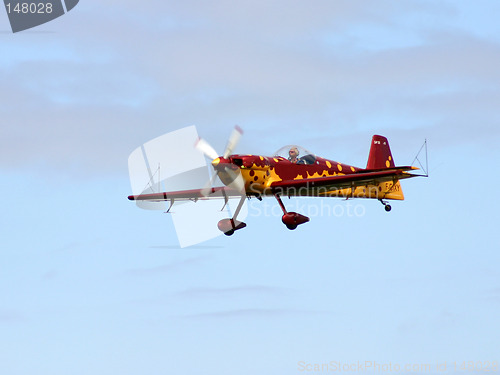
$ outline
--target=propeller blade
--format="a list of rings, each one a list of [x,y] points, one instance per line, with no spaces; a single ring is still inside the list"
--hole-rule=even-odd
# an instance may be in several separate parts
[[[195,144],[195,148],[202,152],[203,153],[212,160],[218,158],[218,154],[217,153],[211,145],[203,139],[199,138]]]
[[[243,131],[240,127],[236,125],[232,132],[225,149],[223,156],[225,158],[232,154],[232,153],[239,141],[243,133]]]
[[[228,186],[237,191],[243,195],[245,195],[245,186],[243,178],[240,171],[239,170],[235,171],[231,169],[227,168],[226,168],[225,172],[231,176],[231,178],[232,182],[226,186]]]
[[[227,186],[239,192],[243,195],[245,194],[245,184],[242,176],[238,169],[237,171],[231,169],[229,165],[223,167],[224,173],[227,173],[232,181]],[[244,131],[239,126],[235,126],[228,140],[224,154],[223,159],[227,159],[229,155],[231,155],[238,143]],[[213,160],[217,159],[217,165],[219,162],[219,157],[217,153],[211,145],[200,137],[195,144],[195,148],[204,153],[208,157]],[[221,170],[222,162],[217,168],[212,164],[215,170],[215,172],[201,191],[201,193],[205,198],[210,194],[214,183]]]
[[[214,183],[218,173],[216,172],[215,172],[207,183],[201,191],[201,195],[205,197],[206,197],[211,193],[212,189]]]

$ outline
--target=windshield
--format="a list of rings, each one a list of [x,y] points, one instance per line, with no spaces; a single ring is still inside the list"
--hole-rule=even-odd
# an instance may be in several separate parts
[[[302,164],[314,164],[316,160],[316,156],[306,149],[300,146],[296,145],[288,145],[281,148],[274,153],[274,156],[279,156],[285,158],[293,163]]]

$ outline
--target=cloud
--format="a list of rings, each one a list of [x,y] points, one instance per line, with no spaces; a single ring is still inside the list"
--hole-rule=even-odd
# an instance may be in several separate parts
[[[23,322],[27,320],[25,316],[19,312],[12,310],[0,310],[0,324],[3,323],[11,324],[12,323],[18,323]]]
[[[205,255],[196,257],[190,258],[174,261],[168,264],[152,267],[147,267],[131,269],[125,271],[125,275],[130,276],[140,277],[153,275],[160,274],[165,274],[175,273],[183,270],[187,268],[201,264],[205,262],[212,257]]]
[[[55,270],[51,270],[49,271],[48,271],[43,274],[42,273],[41,279],[44,281],[51,281],[56,280],[59,276],[59,272]]]
[[[204,287],[199,287],[191,288],[178,292],[177,296],[185,298],[209,298],[225,296],[230,297],[237,295],[244,295],[248,296],[255,295],[263,295],[273,297],[277,297],[286,295],[290,292],[289,288],[258,285],[246,285],[248,286],[228,287],[224,288]]]
[[[494,303],[500,303],[500,287],[496,287],[498,288],[493,288],[487,292],[487,296],[483,297],[488,301],[490,301]]]
[[[437,132],[440,142],[462,142],[474,121],[476,140],[491,142],[499,139],[497,110],[500,76],[496,64],[500,56],[498,40],[479,34],[469,25],[458,26],[459,8],[455,4],[409,1],[404,6],[389,0],[373,3],[362,1],[317,2],[314,6],[301,2],[253,2],[181,3],[156,1],[139,9],[133,1],[105,1],[97,5],[83,4],[72,14],[58,21],[65,33],[20,35],[16,43],[10,43],[0,63],[0,75],[4,89],[1,94],[0,167],[18,169],[36,166],[41,169],[95,175],[126,172],[126,159],[134,148],[150,139],[183,126],[197,124],[201,133],[215,140],[217,149],[222,149],[230,128],[236,123],[256,131],[247,133],[248,143],[269,150],[277,149],[276,138],[286,136],[285,144],[304,138],[304,127],[308,129],[307,136],[315,142],[339,136],[339,132],[362,132],[372,129],[412,129],[429,127]],[[263,129],[270,139],[261,139]]]
[[[329,315],[334,313],[327,311],[297,310],[295,309],[271,309],[250,308],[246,309],[237,309],[222,311],[185,315],[179,317],[189,319],[207,318],[209,319],[230,318],[269,318],[299,315],[321,315],[325,314]]]

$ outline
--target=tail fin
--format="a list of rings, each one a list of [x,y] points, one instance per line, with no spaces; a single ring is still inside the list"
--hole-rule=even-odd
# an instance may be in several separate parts
[[[395,167],[394,158],[393,160],[388,141],[386,137],[378,135],[374,135],[372,138],[372,141],[366,169],[376,169],[391,168]]]
[[[367,169],[377,169],[394,168],[395,164],[392,155],[387,138],[379,135],[373,135],[371,146],[367,164]],[[404,200],[404,195],[399,181],[397,179],[391,183],[389,182],[385,182],[378,184],[377,199],[385,199]],[[380,196],[378,192],[382,193]]]

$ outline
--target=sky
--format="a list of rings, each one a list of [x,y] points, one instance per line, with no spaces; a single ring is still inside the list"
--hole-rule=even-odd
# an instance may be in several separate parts
[[[272,1],[150,1],[146,4],[123,0],[81,1],[70,13],[36,28],[12,35],[6,13],[0,11],[0,115],[0,184],[3,196],[0,244],[0,370],[6,374],[271,374],[335,373],[334,367],[312,372],[317,365],[368,363],[410,365],[414,373],[439,374],[436,364],[446,364],[446,374],[464,374],[459,365],[473,361],[475,370],[499,364],[500,242],[497,229],[499,205],[495,195],[500,179],[494,168],[499,159],[500,125],[500,4],[495,1]],[[288,209],[310,214],[311,221],[290,232],[282,224],[273,199],[250,202],[246,229],[187,248],[179,248],[170,215],[141,210],[125,198],[131,193],[127,167],[128,156],[136,147],[162,134],[191,125],[221,153],[235,123],[245,131],[236,152],[269,155],[286,144],[298,144],[323,157],[364,168],[372,134],[387,136],[397,165],[411,164],[424,139],[428,139],[430,177],[402,181],[406,201],[393,203],[390,214],[375,200],[304,199],[284,200]]]

